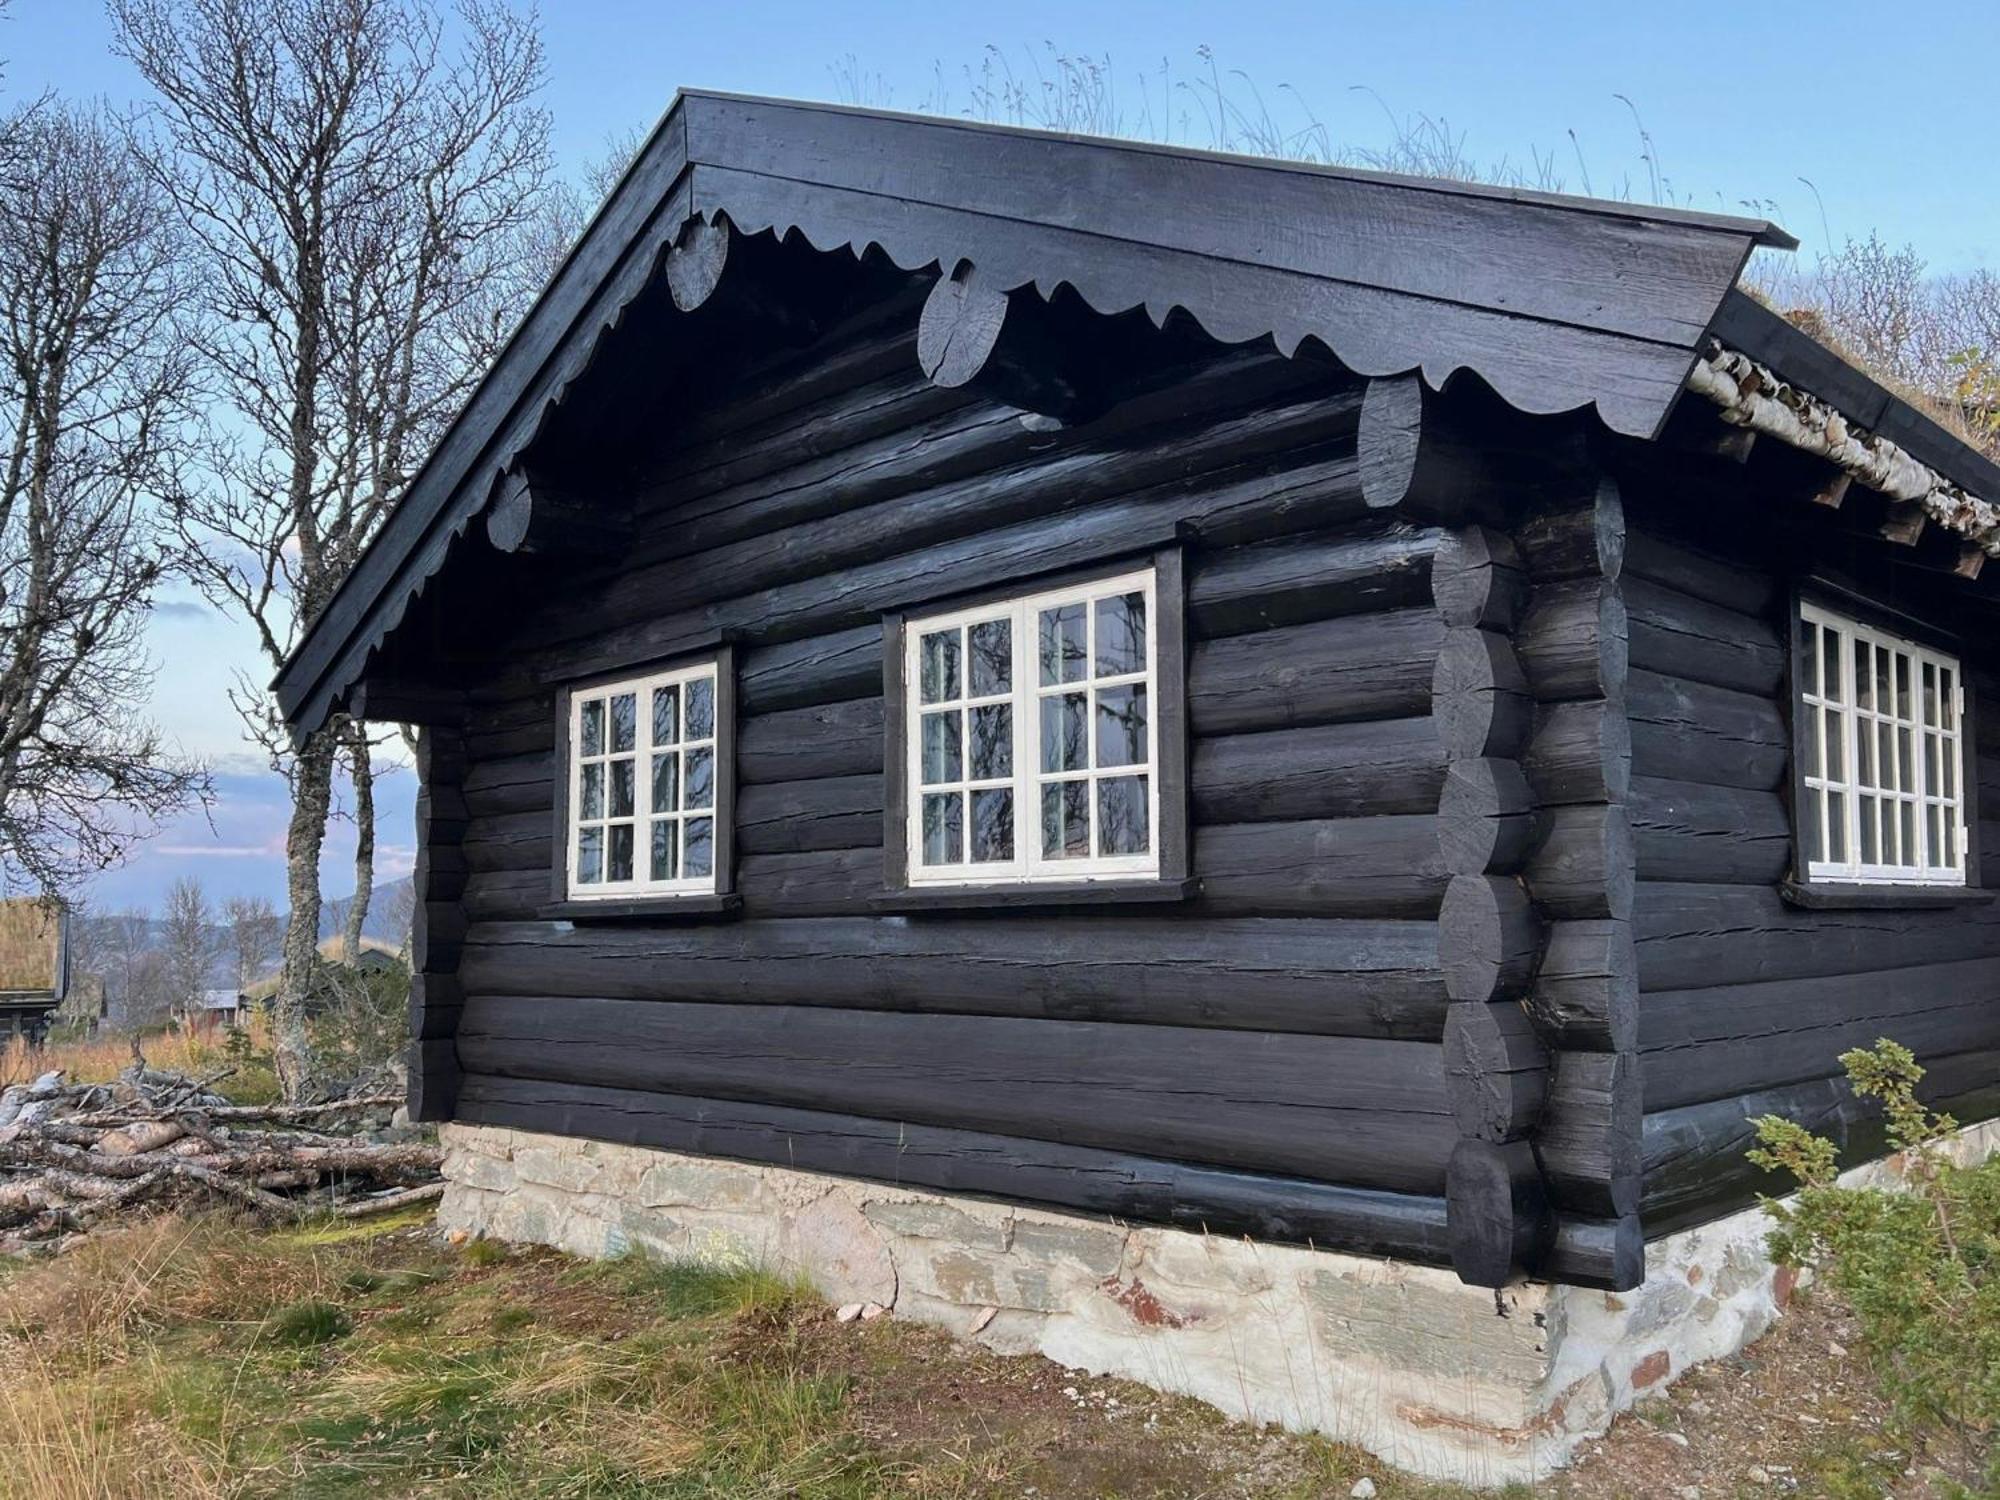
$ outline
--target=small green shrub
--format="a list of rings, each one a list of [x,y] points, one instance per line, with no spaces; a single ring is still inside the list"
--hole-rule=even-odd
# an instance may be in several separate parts
[[[1940,1149],[1957,1122],[1925,1109],[1914,1093],[1924,1071],[1908,1050],[1885,1038],[1840,1057],[1855,1093],[1881,1101],[1890,1145],[1904,1157],[1905,1187],[1840,1187],[1836,1145],[1790,1120],[1768,1115],[1753,1121],[1761,1146],[1749,1154],[1755,1165],[1792,1175],[1801,1186],[1791,1202],[1766,1201],[1777,1226],[1768,1242],[1780,1265],[1816,1268],[1859,1318],[1865,1348],[1898,1417],[1916,1431],[1941,1431],[1972,1448],[1989,1441],[2000,1422],[2000,1157],[1975,1167],[1956,1166]],[[1988,1453],[1984,1494],[2000,1496],[2000,1453]]]
[[[265,1324],[265,1334],[273,1343],[302,1348],[328,1343],[345,1336],[352,1330],[352,1323],[346,1312],[338,1305],[317,1299],[307,1299],[278,1309]]]

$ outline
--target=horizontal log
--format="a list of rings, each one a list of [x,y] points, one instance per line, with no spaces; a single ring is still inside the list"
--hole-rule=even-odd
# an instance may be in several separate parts
[[[1776,701],[1729,690],[1710,687],[1648,672],[1633,672],[1628,699],[1635,775],[1757,790],[1776,790],[1783,784],[1789,757],[1789,735],[1786,721]]]
[[[880,851],[883,835],[884,786],[881,773],[744,785],[737,799],[736,846],[743,855],[865,848]]]
[[[474,873],[468,878],[462,899],[470,923],[533,919],[542,907],[555,898],[551,867],[545,866]]]
[[[802,1110],[473,1075],[465,1080],[458,1117],[470,1123],[570,1133],[611,1142],[760,1162],[915,1187],[1035,1202],[1138,1221],[1441,1264],[1448,1260],[1443,1197],[1382,1193],[1045,1142]]]
[[[1446,1001],[1435,922],[1251,918],[1198,920],[1072,912],[1058,920],[1044,913],[931,917],[897,922],[856,915],[814,920],[756,919],[721,927],[623,926],[575,928],[545,922],[483,923],[471,929],[461,960],[460,979],[468,993],[687,1000],[726,1005],[820,1005],[905,1011],[1099,1020],[1425,1040],[1441,1039]]]
[[[1542,837],[1528,859],[1523,878],[1535,903],[1547,916],[1564,919],[1623,918],[1632,914],[1634,885],[1634,843],[1625,808],[1616,806],[1585,804],[1555,808],[1544,815]]]
[[[1616,585],[1601,579],[1536,586],[1514,636],[1514,646],[1532,696],[1541,701],[1622,697],[1629,671],[1626,610]]]
[[[1467,1138],[1456,1144],[1448,1165],[1446,1188],[1447,1216],[1453,1266],[1462,1281],[1474,1286],[1500,1288],[1514,1280],[1522,1268],[1538,1264],[1552,1228],[1547,1197],[1531,1145],[1524,1140],[1501,1144]]]
[[[1578,503],[1537,507],[1515,527],[1515,539],[1526,570],[1538,583],[1588,578],[1617,579],[1623,570],[1628,546],[1628,531],[1622,495],[1616,481],[1606,475]]]
[[[1521,757],[1522,769],[1538,803],[1547,806],[1577,803],[1615,803],[1625,801],[1630,791],[1633,755],[1631,722],[1623,705],[1598,698],[1540,705],[1536,710],[1534,730]]]
[[[1886,1145],[1879,1105],[1855,1097],[1843,1078],[1827,1078],[1646,1115],[1644,1125],[1644,1199],[1641,1212],[1649,1236],[1657,1237],[1746,1208],[1761,1194],[1782,1195],[1797,1188],[1790,1178],[1753,1168],[1744,1156],[1757,1142],[1752,1120],[1768,1114],[1784,1117],[1836,1142],[1843,1167],[1881,1155]],[[1931,1059],[1916,1092],[1930,1106],[1970,1120],[2000,1113],[2000,1051],[1989,1050]]]
[[[1614,1219],[1595,1219],[1563,1214],[1556,1217],[1552,1244],[1538,1274],[1563,1283],[1621,1291],[1637,1288],[1645,1278],[1645,1246],[1641,1221],[1637,1213]]]
[[[1526,1138],[1543,1106],[1548,1086],[1549,1056],[1525,1010],[1516,1001],[1456,1003],[1447,1012],[1444,1042],[1444,1062],[1449,1096],[1461,1136],[1496,1142]]]
[[[1532,712],[1523,675],[1509,639],[1498,632],[1474,629],[1448,630],[1438,648],[1431,684],[1431,711],[1441,743],[1450,759],[1511,758],[1517,756],[1526,740]]]
[[[1478,1002],[1517,997],[1526,991],[1540,946],[1540,931],[1520,880],[1500,875],[1456,875],[1450,880],[1438,920],[1438,952],[1448,996],[1455,1001]]]
[[[465,808],[471,819],[483,819],[526,813],[552,813],[552,755],[547,749],[479,760],[467,772],[462,789]],[[548,738],[553,739],[553,727]]]
[[[1648,1110],[1667,1109],[1825,1076],[1836,1069],[1840,1053],[1889,1037],[1923,1057],[2000,1048],[2000,963],[1983,958],[1886,971],[1773,981],[1648,994],[1638,1027]]]
[[[1449,765],[1439,803],[1436,837],[1445,870],[1455,874],[1514,873],[1520,869],[1533,837],[1532,798],[1518,763],[1510,760],[1483,758],[1454,761]]]
[[[733,634],[745,649],[860,628],[884,613],[983,589],[1004,587],[1179,534],[1219,546],[1328,527],[1358,507],[1350,446],[1332,444],[1297,452],[1279,473],[1256,465],[1183,478],[1106,502],[1051,512],[1043,496],[1014,524],[998,525],[987,496],[957,494],[962,504],[948,511],[935,497],[921,497],[921,519],[842,514],[826,523],[837,534],[822,540],[787,532],[739,544],[725,572],[714,557],[676,557],[666,567],[675,587],[631,572],[620,574],[620,595],[579,607],[571,600],[558,617],[523,620],[518,635],[543,643],[520,661],[521,670],[556,678],[644,664],[697,648],[720,630]]]
[[[1196,644],[1191,653],[1188,695],[1192,731],[1201,736],[1425,714],[1431,706],[1431,668],[1444,630],[1433,611],[1426,608],[1347,617]]]
[[[457,966],[467,925],[462,905],[456,901],[427,900],[416,902],[411,931],[409,958],[411,970],[421,972],[449,972]]]
[[[737,861],[737,885],[747,918],[841,916],[867,910],[885,892],[887,877],[884,851],[879,846],[741,855]]]
[[[1307,915],[1349,917],[1428,917],[1437,913],[1449,875],[1439,849],[1439,818],[1433,814],[1388,817],[1328,819],[1307,822],[1230,824],[1201,827],[1194,845],[1194,872],[1201,882],[1203,910],[1230,915]]]
[[[813,706],[848,699],[879,695],[882,687],[883,633],[879,621],[846,630],[744,651],[738,658],[739,711],[749,715]]]
[[[1623,592],[1628,624],[1631,667],[1761,696],[1777,696],[1786,670],[1786,653],[1778,630],[1766,621],[1644,580],[1627,580]]]
[[[1431,719],[1425,716],[1219,736],[1194,743],[1191,773],[1194,816],[1198,825],[1426,812],[1436,808],[1446,766],[1443,749]]]
[[[1772,792],[1641,777],[1633,778],[1629,815],[1639,878],[1651,881],[1680,881],[1752,885],[1777,884],[1791,867],[1793,852],[1791,823],[1782,797]]]
[[[1771,574],[1737,562],[1723,560],[1669,539],[1650,524],[1632,530],[1626,546],[1626,573],[1630,578],[1641,579],[1738,613],[1760,619],[1769,619],[1785,595],[1780,581]]]
[[[1559,1208],[1597,1217],[1617,1218],[1640,1210],[1642,1101],[1639,1071],[1631,1053],[1559,1052],[1553,1055],[1548,1095],[1536,1130],[1535,1143],[1552,1200]]]
[[[1361,613],[1374,613],[1420,606],[1429,599],[1433,562],[1442,534],[1430,528],[1397,527],[1386,532],[1286,538],[1276,542],[1227,549],[1202,558],[1188,580],[1186,606],[1190,630],[1196,637],[1213,638]]]
[[[1600,919],[1551,922],[1527,1007],[1544,1034],[1565,1050],[1624,1051],[1636,1046],[1639,1034],[1637,966],[1631,922]]]
[[[873,696],[747,717],[742,721],[737,748],[737,775],[744,788],[756,784],[882,773],[885,751],[882,699]]]
[[[1448,626],[1510,631],[1525,598],[1525,578],[1512,539],[1500,532],[1477,526],[1444,532],[1440,541],[1432,571],[1432,596],[1441,617]]]
[[[1440,1192],[1446,1159],[1455,1140],[1436,1046],[1412,1042],[956,1015],[913,1015],[816,1007],[743,1007],[598,999],[468,997],[456,1044],[465,1072],[787,1106],[1033,1138],[1403,1192]]]
[[[549,810],[533,810],[526,812],[479,818],[469,823],[460,846],[469,870],[475,874],[506,870],[537,869],[547,873],[552,863],[553,816]]]
[[[1872,909],[1806,911],[1790,905],[1771,887],[1647,882],[1640,887],[1633,930],[1642,993],[1886,971],[2000,956],[2000,904],[1982,903],[1940,910]]]

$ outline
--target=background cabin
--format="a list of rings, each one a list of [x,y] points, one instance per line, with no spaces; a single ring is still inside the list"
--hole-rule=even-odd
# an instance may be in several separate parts
[[[39,1043],[53,1015],[69,991],[69,913],[60,904],[39,898],[0,899],[0,1044],[15,1036],[25,1037],[31,1045]]]
[[[1623,1289],[1642,1278],[1644,1240],[1742,1208],[1769,1185],[1742,1158],[1752,1114],[1787,1112],[1869,1154],[1880,1131],[1837,1079],[1840,1051],[1889,1034],[1926,1059],[1931,1096],[1972,1120],[2000,1108],[2000,844],[1982,834],[1982,802],[2000,779],[1992,519],[2000,472],[1735,288],[1751,250],[1791,243],[1767,223],[825,108],[688,93],[678,101],[279,681],[295,734],[348,714],[422,725],[411,1103],[417,1116],[588,1136],[1448,1265],[1481,1286],[1522,1274]]]

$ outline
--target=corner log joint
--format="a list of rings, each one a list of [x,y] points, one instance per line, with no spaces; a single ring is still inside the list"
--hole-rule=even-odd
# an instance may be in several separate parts
[[[502,476],[486,514],[485,525],[489,541],[498,552],[605,558],[617,557],[629,541],[629,528],[622,515],[547,485],[525,468],[515,467]]]

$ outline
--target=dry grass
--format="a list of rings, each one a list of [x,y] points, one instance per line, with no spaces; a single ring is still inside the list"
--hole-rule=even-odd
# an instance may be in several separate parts
[[[61,926],[56,908],[38,898],[0,899],[0,990],[53,990],[57,978],[61,952]]]
[[[253,1015],[241,1039],[232,1046],[229,1032],[173,1026],[144,1035],[140,1043],[149,1067],[201,1078],[233,1069],[216,1087],[239,1102],[266,1102],[276,1097],[276,1081],[270,1065],[269,1025],[262,1015]],[[77,1082],[110,1082],[131,1063],[131,1039],[127,1033],[105,1033],[77,1040],[51,1042],[32,1050],[21,1037],[8,1038],[0,1047],[0,1087],[26,1081],[57,1068]]]

